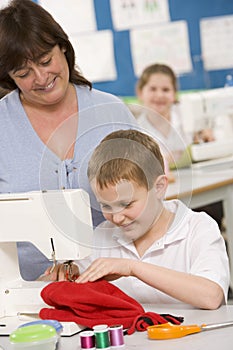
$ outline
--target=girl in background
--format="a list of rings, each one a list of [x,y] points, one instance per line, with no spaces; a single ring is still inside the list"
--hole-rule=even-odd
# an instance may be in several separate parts
[[[176,167],[188,165],[191,161],[189,156],[186,151],[188,145],[194,142],[198,142],[202,141],[206,142],[215,140],[211,129],[206,129],[193,135],[184,133],[182,126],[182,122],[178,107],[177,92],[177,78],[172,68],[164,64],[160,64],[156,63],[145,68],[137,83],[136,90],[137,95],[144,108],[141,114],[137,119],[140,126],[159,142],[163,154],[171,167],[176,166]]]
[[[178,99],[177,98],[178,85],[176,76],[172,68],[164,64],[155,63],[145,68],[137,82],[136,91],[138,98],[143,106],[142,113],[138,116],[137,120],[142,129],[156,139],[160,146],[161,151],[171,168],[175,168],[184,167],[190,165],[191,161],[189,150],[189,145],[192,143],[207,142],[214,141],[214,134],[212,129],[204,129],[192,134],[185,134],[183,130],[181,116],[179,113]],[[223,210],[221,201],[204,207],[197,208],[196,211],[205,211],[216,220],[220,228],[222,227]]]

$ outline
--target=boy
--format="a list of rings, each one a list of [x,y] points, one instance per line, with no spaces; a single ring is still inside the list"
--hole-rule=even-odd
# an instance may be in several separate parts
[[[107,135],[96,148],[89,162],[88,171],[88,176],[91,186],[100,205],[106,221],[97,227],[95,231],[95,240],[91,264],[87,265],[87,261],[78,262],[81,269],[88,266],[76,281],[77,283],[92,282],[102,278],[110,280],[125,292],[142,303],[173,303],[182,302],[199,308],[210,309],[215,309],[227,301],[227,293],[229,285],[229,265],[224,241],[215,221],[205,213],[197,213],[188,208],[180,200],[164,201],[168,180],[164,173],[164,163],[159,147],[152,137],[135,130],[120,130]]]

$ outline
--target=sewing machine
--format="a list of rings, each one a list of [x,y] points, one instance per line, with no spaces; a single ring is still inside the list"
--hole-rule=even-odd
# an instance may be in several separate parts
[[[54,253],[58,261],[77,260],[85,257],[91,254],[91,244],[93,232],[91,212],[88,194],[84,191],[79,189],[75,190],[67,190],[39,191],[24,193],[0,194],[0,201],[0,318],[0,334],[4,335],[9,334],[21,324],[38,318],[38,313],[42,307],[49,307],[43,301],[40,296],[40,292],[47,282],[33,281],[27,281],[23,280],[20,274],[16,242],[27,241],[32,243],[49,259],[54,258]],[[63,335],[70,335],[75,333],[81,329],[79,326],[71,322],[62,323],[64,328]]]
[[[192,133],[197,132],[203,129],[210,128],[214,130],[215,141],[207,143],[209,144],[202,143],[192,146],[191,151],[192,160],[196,162],[207,160],[228,157],[233,154],[233,87],[214,89],[197,92],[187,93],[181,94],[180,99],[179,107],[181,114],[183,128],[185,133]]]

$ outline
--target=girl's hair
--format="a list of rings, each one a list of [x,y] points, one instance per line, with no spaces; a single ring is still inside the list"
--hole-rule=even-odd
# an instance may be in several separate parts
[[[13,0],[5,7],[0,10],[0,87],[12,90],[18,87],[9,76],[8,72],[21,68],[27,60],[38,61],[42,55],[51,50],[57,45],[62,49],[64,49],[69,69],[69,81],[78,85],[86,85],[91,89],[93,84],[83,77],[79,70],[75,68],[75,55],[73,47],[69,40],[67,35],[61,27],[45,9],[31,0]]]
[[[177,80],[176,76],[173,70],[168,66],[164,64],[163,64],[155,63],[157,64],[153,64],[145,68],[142,73],[138,80],[136,87],[137,91],[141,91],[143,88],[148,82],[152,74],[161,73],[166,75],[170,77],[171,79],[174,90],[176,92],[178,91]]]
[[[131,129],[129,130],[119,130],[107,135],[95,149],[90,159],[88,167],[88,177],[90,182],[95,180],[101,189],[110,185],[115,185],[122,180],[134,181],[136,183],[140,186],[147,188],[148,190],[152,188],[157,177],[164,174],[164,162],[158,145],[152,137],[136,130]]]

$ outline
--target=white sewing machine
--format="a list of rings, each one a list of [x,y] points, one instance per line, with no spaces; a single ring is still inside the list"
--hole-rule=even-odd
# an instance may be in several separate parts
[[[23,280],[20,274],[16,242],[25,241],[33,243],[48,259],[52,259],[53,247],[54,248],[57,260],[77,260],[87,256],[91,253],[91,244],[93,232],[91,212],[88,194],[82,190],[79,189],[75,190],[58,190],[43,192],[38,191],[25,193],[9,194],[0,194],[0,326],[0,335],[4,335],[9,334],[21,324],[38,318],[38,313],[42,307],[48,307],[43,301],[40,296],[40,292],[47,282],[31,281],[27,281]],[[64,328],[63,335],[70,335],[75,333],[81,329],[79,326],[71,322],[62,323]]]
[[[195,145],[193,145],[191,149],[193,161],[197,162],[201,161],[226,157],[233,155],[233,87],[214,89],[197,92],[187,93],[181,94],[180,99],[179,107],[181,114],[183,126],[185,133],[193,133],[209,127],[214,130],[214,134],[216,141],[210,142],[208,144],[202,143]]]

